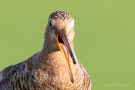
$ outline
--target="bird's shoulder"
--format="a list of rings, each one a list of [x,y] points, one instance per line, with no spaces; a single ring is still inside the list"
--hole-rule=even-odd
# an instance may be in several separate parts
[[[80,62],[79,65],[80,67],[83,71],[83,77],[84,75],[82,87],[84,87],[81,89],[86,90],[92,90],[92,85],[91,80],[89,76],[89,75],[86,70]]]
[[[16,73],[17,72],[21,72],[21,70],[23,70],[26,64],[24,60],[23,62],[21,62],[17,64],[9,66],[0,72],[0,84],[3,82],[11,80],[12,78]]]
[[[7,82],[5,81],[9,81],[13,78],[18,74],[24,72],[24,74],[26,70],[24,69],[27,68],[27,65],[29,61],[31,63],[36,55],[37,55],[37,53],[35,54],[29,58],[27,59],[26,60],[14,65],[11,65],[7,67],[0,72],[0,84],[5,83]]]

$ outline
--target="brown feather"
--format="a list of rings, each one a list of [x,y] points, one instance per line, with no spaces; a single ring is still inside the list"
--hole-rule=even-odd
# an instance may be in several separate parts
[[[43,49],[39,52],[35,54],[28,59],[18,64],[7,67],[7,68],[0,72],[0,90],[93,90],[91,89],[91,85],[92,85],[88,74],[83,66],[77,61],[77,64],[73,64],[71,60],[70,63],[70,64],[74,78],[74,83],[72,83],[69,76],[68,65],[66,61],[61,52],[55,43],[55,41],[54,39],[58,33],[57,31],[54,31],[54,29],[60,29],[64,27],[69,28],[70,30],[67,35],[68,39],[74,54],[75,54],[74,51],[73,43],[74,39],[74,31],[72,26],[71,29],[70,27],[70,23],[72,22],[73,18],[67,12],[61,11],[55,11],[57,12],[53,12],[49,17],[49,20],[54,20],[55,22],[53,25],[56,27],[49,27],[49,23],[46,29],[45,35],[45,39],[43,47]],[[68,24],[69,26],[64,26]],[[75,55],[76,61],[77,59]],[[61,23],[63,24],[58,24]]]

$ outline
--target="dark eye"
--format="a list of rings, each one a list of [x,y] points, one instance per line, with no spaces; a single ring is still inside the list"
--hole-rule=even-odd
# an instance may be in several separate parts
[[[49,20],[49,25],[52,26],[51,20],[50,22]]]

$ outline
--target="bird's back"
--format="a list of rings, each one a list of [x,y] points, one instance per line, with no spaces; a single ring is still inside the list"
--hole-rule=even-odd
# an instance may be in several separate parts
[[[2,71],[0,73],[0,90],[37,90],[35,89],[36,85],[32,85],[35,84],[34,81],[35,79],[31,76],[35,76],[33,75],[35,74],[31,73],[30,68],[33,68],[32,60],[33,62],[38,53],[37,53],[35,54],[28,59],[24,61],[14,65],[12,65],[6,68]]]
[[[15,81],[13,80],[18,81],[16,80],[15,80],[16,79],[17,79],[18,75],[23,71],[26,65],[25,62],[21,62],[21,63],[14,65],[12,65],[4,69],[4,70],[0,72],[0,78],[1,76],[0,81],[0,90],[15,90],[14,84],[16,83],[14,82]],[[18,82],[15,82],[17,83],[18,83]]]

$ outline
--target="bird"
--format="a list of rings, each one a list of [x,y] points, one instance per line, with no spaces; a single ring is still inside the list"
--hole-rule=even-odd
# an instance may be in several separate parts
[[[0,90],[92,90],[92,85],[90,77],[87,72],[85,68],[83,66],[77,59],[74,49],[74,39],[75,35],[74,26],[74,19],[68,12],[64,11],[55,11],[50,14],[45,30],[43,46],[41,50],[30,57],[28,59],[21,62],[17,64],[6,67],[5,69],[0,72]]]

